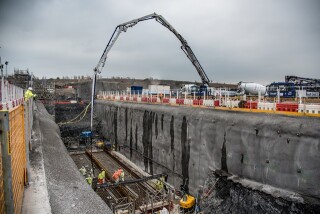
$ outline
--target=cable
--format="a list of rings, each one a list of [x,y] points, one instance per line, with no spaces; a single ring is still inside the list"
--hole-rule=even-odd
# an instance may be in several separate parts
[[[59,125],[63,125],[75,123],[80,122],[85,116],[91,104],[91,102],[90,102],[81,113],[74,118],[66,122],[61,122],[57,124]],[[79,116],[80,118],[80,119],[76,121],[75,121]]]

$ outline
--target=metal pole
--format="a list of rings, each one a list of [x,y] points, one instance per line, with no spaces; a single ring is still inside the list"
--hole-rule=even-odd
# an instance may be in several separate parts
[[[6,78],[8,78],[7,68],[8,62],[8,61],[5,62],[6,68]]]
[[[95,92],[96,82],[96,78],[97,74],[95,73],[93,78],[92,87],[91,103],[91,123],[90,121],[91,132],[93,132],[93,120],[94,104]]]
[[[91,157],[92,171],[92,177],[94,177],[94,169],[93,156],[93,150],[92,152],[93,148],[92,136],[90,137],[91,143]]]
[[[4,95],[3,97],[4,93],[4,88],[3,73],[3,65],[1,63],[1,56],[0,58],[0,64],[1,78],[1,102],[5,101],[4,100]]]

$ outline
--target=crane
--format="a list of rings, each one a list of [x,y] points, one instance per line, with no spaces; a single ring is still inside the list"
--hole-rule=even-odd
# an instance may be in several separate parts
[[[92,132],[93,116],[94,98],[95,92],[96,76],[101,73],[102,69],[106,62],[107,56],[109,52],[117,40],[119,36],[122,32],[126,32],[129,28],[134,26],[138,23],[142,21],[146,21],[152,19],[154,19],[170,31],[178,38],[181,43],[181,48],[196,69],[200,77],[203,84],[208,86],[210,81],[203,68],[185,39],[177,32],[169,22],[164,19],[164,17],[155,13],[153,13],[148,15],[123,23],[117,26],[116,27],[105,49],[104,50],[102,55],[98,63],[94,69],[94,75],[92,87],[92,94],[91,105],[92,103],[91,112],[91,130]]]
[[[155,13],[154,13],[142,17],[137,19],[132,20],[119,25],[116,27],[100,59],[97,65],[94,69],[95,74],[97,74],[101,73],[102,67],[104,67],[107,57],[108,54],[114,44],[118,38],[121,32],[126,32],[128,28],[135,26],[138,22],[154,19],[169,30],[180,40],[181,44],[181,48],[191,62],[195,67],[201,79],[203,84],[207,84],[208,85],[210,81],[203,68],[185,39],[174,29],[170,23],[165,20],[162,16]]]

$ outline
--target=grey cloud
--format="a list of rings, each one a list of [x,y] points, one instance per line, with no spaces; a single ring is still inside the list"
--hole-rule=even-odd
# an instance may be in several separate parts
[[[256,1],[252,0],[236,1],[214,1],[210,0],[196,1],[189,0],[181,1],[174,0],[152,1],[137,0],[107,1],[70,0],[66,1],[58,0],[45,1],[35,0],[25,1],[20,0],[2,1],[0,9],[0,57],[10,61],[9,68],[18,67],[23,68],[27,67],[38,76],[44,76],[81,75],[92,74],[92,69],[98,61],[116,25],[141,16],[154,12],[161,14],[175,27],[188,42],[211,80],[222,82],[235,83],[241,80],[246,81],[254,81],[266,84],[275,81],[282,81],[286,74],[320,78],[319,68],[320,64],[320,24],[319,1],[308,1],[290,0],[278,1],[274,0]],[[154,21],[150,20],[139,24],[122,34],[110,53],[105,68],[102,73],[105,77],[116,76],[127,76],[135,78],[144,78],[152,76],[166,79],[189,80],[200,80],[195,69],[180,49],[180,44],[173,34]]]

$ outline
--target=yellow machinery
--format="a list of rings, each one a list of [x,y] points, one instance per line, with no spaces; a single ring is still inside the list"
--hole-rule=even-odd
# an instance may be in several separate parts
[[[104,146],[104,142],[103,141],[100,141],[96,142],[96,147],[100,149],[102,149]]]
[[[187,178],[180,187],[182,195],[182,198],[180,200],[180,204],[179,202],[180,208],[180,213],[194,213],[196,205],[196,198],[188,194],[188,191],[186,187],[186,184]]]
[[[194,211],[195,203],[195,197],[192,196],[188,194],[184,194],[182,198],[180,200],[180,211],[182,211],[184,213],[192,212]]]

